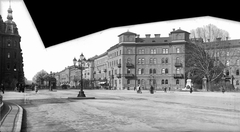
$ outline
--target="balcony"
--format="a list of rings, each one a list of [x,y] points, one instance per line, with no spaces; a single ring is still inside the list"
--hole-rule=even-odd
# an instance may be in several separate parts
[[[121,63],[120,63],[117,65],[119,69],[120,67],[121,69]]]
[[[182,67],[182,63],[175,63],[175,67]]]
[[[125,74],[125,78],[134,78],[134,74]]]
[[[121,74],[117,74],[117,78],[121,78]]]
[[[131,63],[126,63],[126,67],[129,68],[134,68],[134,65]]]
[[[174,74],[174,79],[180,79],[184,78],[183,74]]]

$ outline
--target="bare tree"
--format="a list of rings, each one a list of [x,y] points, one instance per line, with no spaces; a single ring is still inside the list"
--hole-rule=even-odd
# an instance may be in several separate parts
[[[44,81],[47,74],[49,74],[44,70],[42,70],[37,73],[35,75],[32,80],[34,81],[32,82],[39,84],[39,85],[43,84]]]
[[[208,25],[201,27],[195,28],[197,29],[193,29],[189,32],[191,33],[190,38],[202,38],[204,42],[206,42],[210,41],[210,42],[214,41],[218,38],[222,38],[220,39],[225,40],[231,38],[229,37],[229,33],[226,31],[222,29],[220,29],[216,26],[212,24],[208,24]]]

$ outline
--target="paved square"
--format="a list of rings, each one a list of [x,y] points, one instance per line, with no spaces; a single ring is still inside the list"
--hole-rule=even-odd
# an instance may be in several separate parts
[[[154,94],[150,94],[149,91],[145,91],[141,94],[137,94],[136,91],[131,90],[85,90],[86,96],[93,97],[97,99],[85,100],[72,100],[67,97],[76,97],[79,90],[59,90],[55,92],[51,92],[47,90],[41,90],[36,94],[30,90],[25,93],[9,92],[4,93],[4,100],[13,101],[19,104],[25,108],[27,113],[27,132],[41,132],[45,131],[52,132],[58,131],[67,132],[77,132],[81,131],[88,132],[120,132],[124,131],[129,132],[137,132],[146,131],[151,132],[168,131],[172,132],[193,131],[225,131],[231,131],[240,132],[240,93],[231,93],[195,92],[191,94],[187,92],[168,92],[158,91]]]

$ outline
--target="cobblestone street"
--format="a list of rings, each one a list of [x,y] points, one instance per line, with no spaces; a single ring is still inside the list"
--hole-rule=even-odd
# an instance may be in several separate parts
[[[86,97],[94,97],[97,99],[85,100],[71,100],[66,98],[71,97],[76,97],[79,90],[60,90],[53,92],[46,90],[41,90],[36,94],[31,91],[26,91],[26,93],[6,92],[3,96],[5,101],[12,101],[21,105],[26,111],[27,119],[25,131],[30,132],[54,132],[58,131],[63,132],[77,132],[81,131],[88,132],[100,132],[145,131],[195,131],[236,131],[240,131],[240,93],[219,93],[195,92],[191,94],[187,92],[166,92],[158,91],[154,94],[150,94],[149,91],[145,91],[141,94],[137,94],[135,91],[121,90],[85,90]]]

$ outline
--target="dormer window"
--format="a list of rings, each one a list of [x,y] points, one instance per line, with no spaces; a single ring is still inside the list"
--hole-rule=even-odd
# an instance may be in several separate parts
[[[11,45],[11,43],[9,39],[7,42],[7,46],[10,47]]]

